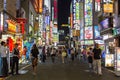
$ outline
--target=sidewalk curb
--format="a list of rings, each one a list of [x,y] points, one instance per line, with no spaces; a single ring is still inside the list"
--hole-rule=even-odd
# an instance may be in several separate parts
[[[32,65],[30,64],[29,64],[25,66],[18,70],[22,70]],[[9,77],[5,77],[5,80],[13,76],[11,75],[7,76]]]
[[[101,67],[104,69],[110,72],[115,74],[116,73],[112,70],[108,69],[104,67]]]

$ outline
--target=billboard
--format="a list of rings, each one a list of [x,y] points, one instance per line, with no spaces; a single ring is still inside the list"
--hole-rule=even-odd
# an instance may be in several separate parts
[[[93,30],[92,26],[88,27],[85,27],[85,39],[93,39]]]

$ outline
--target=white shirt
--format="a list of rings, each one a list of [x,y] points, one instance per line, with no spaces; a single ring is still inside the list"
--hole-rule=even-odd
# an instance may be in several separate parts
[[[0,46],[0,53],[1,57],[7,57],[7,48],[3,46]]]

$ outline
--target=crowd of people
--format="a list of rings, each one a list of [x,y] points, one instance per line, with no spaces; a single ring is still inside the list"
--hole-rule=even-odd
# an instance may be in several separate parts
[[[75,47],[69,48],[65,47],[65,46],[61,49],[53,47],[47,47],[47,50],[45,45],[43,46],[39,46],[35,44],[33,44],[33,45],[30,52],[30,57],[32,65],[33,71],[33,75],[36,75],[38,61],[42,62],[40,63],[45,63],[47,58],[50,57],[51,57],[51,62],[54,63],[56,62],[56,57],[59,57],[61,59],[61,63],[66,64],[64,63],[69,62],[65,60],[67,59],[66,58],[70,61],[73,62],[75,58],[78,60],[83,60],[81,61],[85,62],[89,64],[89,68],[91,72],[92,70],[96,73],[100,75],[102,75],[101,62],[101,52],[102,52],[100,48],[99,49],[99,44],[96,43],[94,47],[95,48],[91,48],[91,46],[88,51],[86,48],[81,49],[81,46],[78,46],[78,48],[73,48]],[[4,67],[0,67],[0,77],[1,75],[8,76],[9,70],[8,72],[8,67],[7,56],[9,52],[9,50],[6,46],[6,44],[3,40],[1,43],[0,50],[0,64]],[[13,56],[12,60],[11,73],[13,76],[15,72],[17,76],[18,74],[19,76],[19,71],[18,73],[19,68],[19,64],[20,54],[18,48],[18,44],[16,43],[14,48],[12,52]],[[24,56],[24,58],[27,51],[27,49],[25,46],[23,50]]]

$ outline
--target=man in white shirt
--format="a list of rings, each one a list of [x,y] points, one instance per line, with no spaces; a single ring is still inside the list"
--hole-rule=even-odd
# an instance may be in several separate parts
[[[4,46],[6,46],[5,42],[3,40],[1,43],[0,49],[0,53],[2,61],[2,66],[3,64],[2,69],[2,76],[7,76],[8,74],[8,68],[7,55],[8,51],[7,53],[8,49]]]

